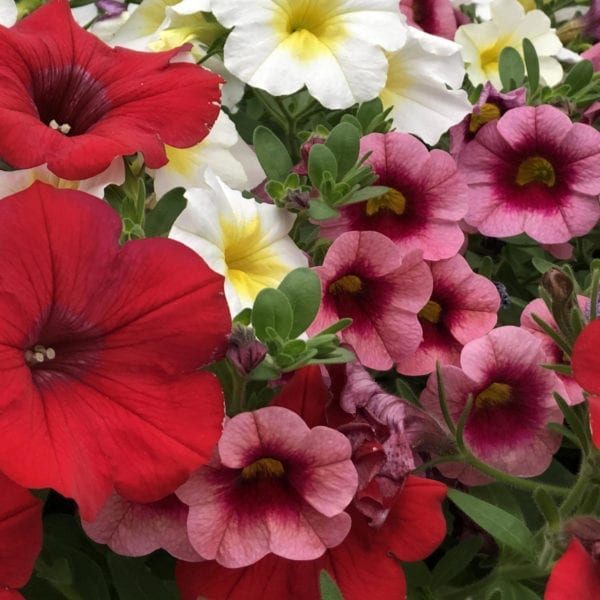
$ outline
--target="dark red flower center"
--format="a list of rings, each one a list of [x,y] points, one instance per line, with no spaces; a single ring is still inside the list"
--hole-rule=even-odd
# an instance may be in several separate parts
[[[74,136],[83,134],[102,118],[111,109],[111,104],[106,94],[104,86],[90,75],[86,70],[78,65],[68,65],[60,67],[52,67],[34,72],[32,79],[32,99],[37,109],[41,121],[65,135]]]

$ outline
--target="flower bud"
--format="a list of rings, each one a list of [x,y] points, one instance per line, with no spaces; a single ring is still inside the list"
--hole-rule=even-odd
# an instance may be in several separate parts
[[[254,368],[260,364],[266,355],[267,351],[266,347],[257,339],[252,329],[238,323],[235,323],[228,340],[229,343],[226,355],[236,368],[243,376],[247,376]]]

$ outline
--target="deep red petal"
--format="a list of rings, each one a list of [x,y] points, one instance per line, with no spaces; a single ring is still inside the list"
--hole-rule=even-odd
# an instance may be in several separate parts
[[[295,371],[293,376],[283,387],[271,403],[272,406],[281,406],[292,410],[302,417],[310,428],[325,424],[325,410],[330,398],[330,393],[323,379],[319,365],[310,365]]]
[[[230,319],[222,291],[222,279],[188,248],[169,240],[141,240],[118,248],[119,220],[106,204],[85,194],[37,184],[0,202],[0,308],[7,317],[0,327],[0,354],[11,359],[3,368],[13,384],[0,392],[0,438],[2,442],[0,469],[26,487],[52,487],[78,501],[85,519],[91,520],[114,486],[130,500],[151,502],[173,491],[197,467],[206,462],[222,428],[223,402],[221,390],[212,374],[198,372],[197,368],[223,355]],[[56,358],[44,365],[30,369],[24,361],[24,351],[37,343],[56,349]]]
[[[27,490],[16,484],[0,472],[0,588],[5,587],[19,588],[26,584],[31,574],[34,562],[42,547],[42,526],[41,515],[42,503]],[[0,591],[0,598],[19,598],[18,594],[7,593]]]
[[[93,176],[104,170],[116,156],[142,152],[149,167],[160,167],[168,161],[163,146],[188,147],[202,140],[216,119],[219,109],[219,76],[191,63],[169,63],[178,50],[159,53],[137,52],[120,48],[111,48],[75,24],[67,0],[52,0],[10,29],[0,28],[0,82],[0,156],[15,167],[26,168],[46,163],[55,174],[68,179],[81,179]],[[71,125],[72,130],[67,136],[48,126],[52,119]]]
[[[574,376],[577,382],[585,390],[592,393],[600,394],[600,353],[597,351],[600,343],[600,319],[590,323],[585,327],[577,338],[574,345],[571,363]]]
[[[590,424],[592,436],[592,441],[597,448],[600,448],[600,396],[589,396],[588,401]]]
[[[565,600],[569,598],[580,600],[597,600],[600,587],[600,562],[592,558],[577,539],[573,538],[570,542],[564,554],[555,565],[548,581],[543,600]]]
[[[325,567],[327,560],[309,561],[292,561],[270,554],[251,566],[238,569],[228,569],[213,561],[198,563],[189,563],[178,561],[176,569],[176,582],[183,600],[196,600],[199,596],[210,600],[247,600],[251,599],[272,600],[314,600],[320,597],[319,588],[319,577],[320,569]]]
[[[436,481],[413,476],[409,476],[396,503],[392,508],[384,525],[380,531],[381,535],[387,538],[389,548],[400,560],[408,562],[420,560],[430,555],[442,542],[446,533],[446,523],[441,506],[445,498],[447,489],[445,485]]]

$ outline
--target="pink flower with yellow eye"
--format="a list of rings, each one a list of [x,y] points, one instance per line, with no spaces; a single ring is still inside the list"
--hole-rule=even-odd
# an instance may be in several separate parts
[[[484,235],[494,237],[507,237],[525,233],[542,244],[557,244],[588,233],[600,218],[598,195],[600,191],[600,132],[590,126],[579,123],[572,123],[568,116],[551,105],[523,106],[511,109],[499,119],[486,124],[463,150],[458,159],[459,170],[464,174],[470,189],[470,206],[464,221],[477,228]]]

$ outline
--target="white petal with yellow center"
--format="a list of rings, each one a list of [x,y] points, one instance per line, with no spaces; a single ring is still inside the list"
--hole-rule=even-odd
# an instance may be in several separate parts
[[[291,213],[272,205],[259,203],[243,197],[240,192],[230,189],[217,177],[209,171],[205,177],[211,189],[190,189],[185,194],[188,204],[173,226],[169,237],[179,241],[198,253],[212,269],[225,276],[225,295],[232,315],[237,315],[243,308],[251,307],[258,292],[266,287],[277,287],[287,273],[295,268],[307,266],[307,258],[288,235],[295,218]]]
[[[253,188],[264,179],[265,175],[253,151],[239,136],[232,121],[225,112],[221,112],[208,136],[198,144],[189,148],[176,148],[166,145],[166,150],[169,161],[164,167],[154,171],[154,187],[157,197],[161,198],[164,194],[175,187],[194,188],[199,187],[206,188],[210,187],[204,178],[208,167],[230,187],[240,190]]]
[[[532,43],[540,59],[540,74],[545,83],[551,86],[557,84],[562,76],[562,68],[554,56],[561,50],[562,44],[552,28],[550,20],[541,10],[533,10],[526,13],[522,5],[516,0],[494,0],[491,5],[491,20],[483,23],[464,25],[458,28],[454,39],[462,46],[462,52],[470,80],[476,85],[489,81],[498,89],[502,88],[498,70],[498,61],[502,49],[509,46],[515,48],[522,56],[522,40],[527,37]]]
[[[433,145],[437,143],[442,134],[465,117],[473,109],[464,90],[447,88],[460,88],[465,72],[459,45],[439,37],[430,35],[410,27],[407,43],[399,51],[388,54],[388,73],[385,87],[379,96],[385,108],[393,106],[391,116],[394,126],[398,131],[415,134],[428,144]]]
[[[235,75],[248,84],[265,90],[274,95],[291,94],[305,85],[311,94],[327,108],[344,108],[358,102],[375,98],[385,83],[385,57],[382,49],[395,50],[403,45],[406,35],[406,27],[397,2],[393,0],[269,0],[233,2],[229,0],[213,0],[211,7],[218,20],[226,27],[234,27],[224,46],[224,65]]]

